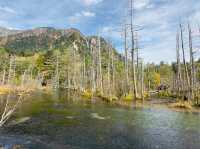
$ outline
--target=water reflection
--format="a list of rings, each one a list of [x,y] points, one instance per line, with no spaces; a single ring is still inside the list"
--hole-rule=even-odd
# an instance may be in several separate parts
[[[179,149],[200,149],[200,132],[199,128],[200,120],[200,116],[196,114],[180,112],[174,112],[168,109],[152,109],[144,108],[126,109],[117,107],[100,102],[97,101],[92,103],[87,100],[81,100],[80,96],[71,92],[66,92],[61,91],[51,94],[47,94],[39,92],[31,96],[31,100],[26,101],[13,119],[13,121],[20,123],[11,124],[0,130],[0,144],[7,145],[8,148],[15,144],[21,144],[28,148],[34,149],[57,148],[62,149],[66,148],[85,149],[99,149],[103,148],[114,149],[170,149],[174,148]]]

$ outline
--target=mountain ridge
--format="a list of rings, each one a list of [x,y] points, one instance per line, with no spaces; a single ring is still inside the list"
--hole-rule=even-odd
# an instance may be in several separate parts
[[[60,48],[65,48],[69,46],[72,42],[76,40],[78,41],[82,41],[86,38],[79,30],[74,28],[64,29],[58,29],[50,27],[38,27],[38,28],[16,31],[18,30],[10,30],[6,28],[2,28],[2,30],[0,30],[0,41],[0,46],[1,48],[5,48],[8,52],[10,52],[18,54],[30,54],[34,51],[46,50]]]
[[[58,29],[51,27],[38,27],[38,28],[20,31],[6,36],[0,37],[0,48],[2,48],[10,54],[14,54],[18,56],[32,56],[37,53],[39,52],[41,53],[49,51],[56,49],[58,49],[62,51],[69,48],[73,48],[75,42],[78,49],[81,56],[83,56],[85,52],[86,53],[90,53],[90,47],[87,43],[91,43],[91,46],[96,46],[97,49],[98,47],[98,36],[92,35],[94,36],[86,36],[79,31],[79,30],[74,28],[64,29]],[[110,47],[111,46],[114,51],[115,54],[117,58],[123,59],[123,56],[115,49],[102,37],[100,37],[102,54],[106,57],[108,57],[108,47]],[[93,42],[94,40],[95,44]]]

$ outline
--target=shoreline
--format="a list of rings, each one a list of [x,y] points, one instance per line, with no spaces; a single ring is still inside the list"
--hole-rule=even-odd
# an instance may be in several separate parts
[[[90,97],[90,95],[86,96],[84,96],[84,92],[80,91],[82,92],[77,91],[79,92],[78,94],[83,97],[84,100],[100,100],[104,102],[109,103],[114,105],[123,107],[128,108],[146,108],[144,107],[151,108],[166,108],[170,109],[174,111],[181,112],[185,112],[200,113],[200,107],[192,105],[191,103],[178,100],[174,98],[170,98],[154,97],[146,98],[146,99],[142,101],[141,99],[133,100],[126,100],[120,99],[122,100],[116,99],[118,100],[112,100],[112,101],[105,97],[96,95]],[[52,88],[46,87],[39,88],[15,86],[4,85],[0,85],[0,96],[3,95],[9,94],[10,92],[19,94],[28,93],[31,95],[31,93],[39,91],[50,93],[53,91]]]
[[[200,107],[194,106],[195,105],[190,105],[190,107],[179,107],[179,103],[180,101],[176,99],[168,98],[149,98],[142,101],[143,100],[127,101],[122,101],[124,100],[116,101],[111,101],[110,104],[111,104],[122,107],[127,108],[166,108],[176,112],[185,112],[198,113],[199,115],[200,111]],[[178,107],[177,105],[178,103]]]

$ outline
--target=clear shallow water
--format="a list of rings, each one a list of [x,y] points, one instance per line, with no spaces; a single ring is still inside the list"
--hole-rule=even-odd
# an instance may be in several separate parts
[[[13,119],[7,126],[0,130],[0,144],[9,149],[15,144],[20,144],[29,149],[100,149],[200,149],[200,115],[191,113],[181,112],[175,112],[168,109],[153,109],[147,108],[131,109],[121,108],[103,103],[99,102],[91,102],[74,97],[66,93],[61,92],[60,94],[49,95],[41,93],[33,96],[31,101],[25,103]]]

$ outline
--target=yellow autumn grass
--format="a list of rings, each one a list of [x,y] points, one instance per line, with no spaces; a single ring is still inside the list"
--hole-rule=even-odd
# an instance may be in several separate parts
[[[87,99],[91,99],[93,94],[92,93],[91,91],[87,90],[86,90],[82,92],[82,96],[86,98]]]
[[[0,95],[8,94],[10,90],[9,87],[5,86],[0,86]]]
[[[19,96],[20,95],[25,93],[29,93],[33,91],[35,89],[33,88],[30,87],[30,88],[18,86],[13,86],[3,85],[5,86],[0,86],[0,95],[5,95],[10,93],[11,92],[17,92]]]
[[[175,108],[188,109],[192,109],[192,104],[190,102],[186,101],[178,101],[178,102],[171,104],[170,107]]]

